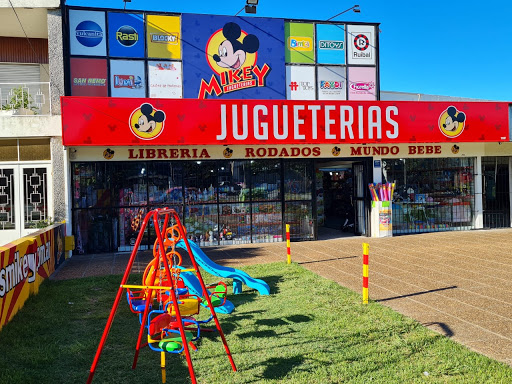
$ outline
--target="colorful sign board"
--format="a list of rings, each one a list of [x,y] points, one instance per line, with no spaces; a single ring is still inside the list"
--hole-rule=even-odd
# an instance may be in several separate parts
[[[72,55],[106,56],[106,38],[105,13],[100,11],[69,10],[69,31],[70,51]]]
[[[181,59],[181,36],[180,31],[181,29],[179,16],[155,15],[147,15],[147,31],[146,38],[148,49],[148,58],[174,59]]]
[[[286,22],[285,25],[285,55],[286,63],[294,63],[315,64],[315,59],[314,28],[314,24],[308,23]]]
[[[128,146],[236,144],[252,145],[306,144],[319,143],[327,144],[376,143],[433,143],[452,142],[455,137],[458,142],[496,142],[509,141],[508,114],[508,104],[499,102],[477,103],[415,102],[337,101],[208,100],[186,99],[141,99],[62,97],[61,101],[63,128],[63,145],[68,146]],[[457,125],[449,124],[455,118]],[[105,134],[106,126],[109,134]]]
[[[372,65],[376,65],[376,44],[375,27],[370,25],[348,25],[347,30],[348,64]]]
[[[183,45],[183,77],[184,97],[189,98],[258,99],[284,99],[286,95],[285,87],[284,42],[278,37],[283,35],[284,23],[283,19],[256,18],[183,14],[182,19],[182,34],[190,37],[189,43]]]
[[[144,21],[144,14],[138,14],[120,13],[108,12],[108,31],[109,55],[115,57],[142,58],[145,56]]]
[[[349,100],[377,100],[377,94],[376,71],[375,67],[348,67],[348,96]]]
[[[182,98],[182,63],[177,61],[148,61],[149,89],[150,98]]]
[[[146,93],[146,86],[144,62],[131,60],[110,60],[110,79],[111,95],[114,97],[145,97]]]
[[[287,100],[316,100],[315,66],[302,66],[286,65],[287,91]]]
[[[336,66],[319,66],[317,69],[317,78],[318,100],[346,100],[347,84],[346,67]]]
[[[71,94],[75,96],[108,96],[108,90],[107,59],[79,58],[70,58],[70,72]]]
[[[56,260],[63,260],[65,239],[64,224],[57,224],[49,228],[0,247],[0,329],[11,320],[16,313],[21,309],[30,295],[37,293],[41,283],[55,271]]]
[[[316,24],[316,41],[317,63],[322,64],[338,64],[342,65],[346,63],[345,56],[346,56],[345,37],[345,25],[341,24]]]

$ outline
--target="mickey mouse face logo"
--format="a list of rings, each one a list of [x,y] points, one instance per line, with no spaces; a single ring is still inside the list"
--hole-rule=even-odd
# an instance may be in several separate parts
[[[339,156],[341,152],[341,149],[338,147],[336,146],[332,148],[332,152],[331,150],[333,156]]]
[[[129,122],[130,128],[133,134],[140,139],[145,140],[150,140],[159,136],[162,132],[164,128],[165,112],[154,109],[152,105],[148,103],[144,103],[132,112]]]
[[[252,34],[246,34],[237,23],[229,22],[211,36],[206,46],[206,55],[207,61],[212,70],[219,75],[223,72],[240,69],[243,66],[254,66],[257,60],[257,52],[259,48],[259,41],[258,37]]]
[[[449,106],[446,110],[442,112],[439,118],[438,124],[439,128],[444,135],[450,138],[453,138],[459,136],[465,128],[465,124],[466,116],[463,112],[457,110],[454,106]]]
[[[458,154],[460,148],[458,147],[460,146],[454,145],[453,145],[451,149],[452,153],[454,154]]]
[[[225,158],[231,158],[233,154],[233,150],[228,147],[224,149],[223,154]]]
[[[107,148],[107,149],[103,151],[103,157],[108,160],[112,159],[114,156],[115,151],[114,151],[109,148]]]

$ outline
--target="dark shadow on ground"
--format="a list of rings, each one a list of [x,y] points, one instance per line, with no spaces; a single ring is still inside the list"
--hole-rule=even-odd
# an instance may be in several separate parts
[[[409,294],[397,296],[392,297],[383,299],[375,300],[375,302],[383,302],[397,299],[411,297],[425,294],[437,292],[451,289],[455,289],[459,287],[456,286],[451,286],[447,287],[435,289]]]
[[[265,369],[262,375],[266,379],[281,379],[287,376],[288,373],[296,367],[301,365],[304,361],[304,357],[300,355],[297,355],[292,357],[286,358],[272,358],[263,363]]]
[[[440,329],[440,333],[447,337],[451,337],[455,335],[453,331],[446,323],[442,322],[430,322],[428,323],[424,323],[421,325],[438,330],[439,327]]]
[[[315,263],[325,262],[332,261],[336,261],[346,259],[356,258],[359,256],[349,256],[345,257],[341,257],[328,259],[321,260],[317,260],[304,262],[300,262],[297,264],[301,265]]]

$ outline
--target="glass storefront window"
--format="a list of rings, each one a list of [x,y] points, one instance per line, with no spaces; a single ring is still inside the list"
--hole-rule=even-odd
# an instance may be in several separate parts
[[[219,237],[218,214],[217,204],[199,204],[195,205],[190,205],[185,207],[185,220],[184,224],[187,231],[187,236],[198,244],[203,245],[212,245],[216,244]]]
[[[116,163],[112,163],[113,168],[112,173],[112,177],[114,189],[114,206],[138,206],[147,204],[148,200],[148,182],[147,180],[148,166],[146,162],[120,162]]]
[[[251,200],[254,201],[281,200],[281,185],[280,181],[281,169],[281,164],[279,160],[255,160],[251,162],[252,183],[251,194]]]
[[[275,160],[245,160],[125,162],[96,162],[72,163],[73,181],[73,215],[75,234],[79,234],[81,245],[77,252],[95,252],[130,251],[134,245],[143,220],[148,211],[157,207],[169,207],[177,211],[185,226],[188,236],[202,246],[211,245],[241,243],[274,242],[283,240],[283,210],[286,205],[286,214],[291,223],[300,223],[293,229],[296,238],[310,239],[312,218],[313,162],[308,160],[297,161]],[[142,239],[141,250],[153,247],[155,235],[154,225],[150,222]],[[93,234],[96,230],[106,231],[100,234]]]
[[[247,170],[248,162],[244,161],[219,161],[217,165],[218,169],[218,192],[219,202],[242,202],[248,200],[249,182],[247,179],[250,173]]]
[[[110,184],[110,179],[111,173],[110,164],[104,163],[79,163],[73,165],[73,208],[93,208],[110,206],[112,203],[110,199],[111,195]]]
[[[474,158],[444,158],[440,159],[383,159],[383,182],[395,183],[395,189],[393,197],[393,234],[454,230],[464,230],[474,228],[473,212],[474,208]]]
[[[307,161],[301,160],[303,161],[298,161],[286,162],[284,165],[284,188],[285,200],[310,200],[312,197],[312,163]]]
[[[285,223],[290,225],[290,238],[300,240],[314,239],[314,222],[311,202],[285,202]]]
[[[148,164],[149,169],[148,173],[149,195],[149,202],[153,204],[161,204],[165,205],[170,204],[178,204],[183,202],[183,165],[179,163],[158,162]]]
[[[195,162],[189,162],[185,164],[183,169],[185,193],[185,200],[187,204],[195,204],[203,202],[216,202],[215,190],[216,182],[216,163],[213,161],[199,161]]]
[[[282,241],[282,233],[283,229],[282,216],[282,204],[277,202],[262,202],[260,203],[254,203],[252,206],[253,211],[252,218],[253,220],[252,224],[253,230],[252,238],[253,242],[275,242]]]

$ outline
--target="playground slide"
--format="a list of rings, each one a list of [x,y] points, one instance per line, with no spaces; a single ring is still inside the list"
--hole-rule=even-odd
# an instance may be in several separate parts
[[[229,267],[221,266],[215,263],[211,260],[208,257],[197,244],[190,240],[188,240],[191,249],[198,264],[209,274],[223,278],[230,278],[234,279],[234,289],[237,282],[241,282],[249,287],[257,290],[262,295],[269,295],[270,289],[267,283],[260,279],[253,278],[243,271]],[[176,245],[182,249],[186,249],[186,245],[182,239]]]
[[[203,292],[199,280],[194,273],[190,272],[180,272],[180,276],[183,280],[184,284],[188,287],[190,293],[202,297]],[[233,304],[228,300],[226,300],[224,306],[219,306],[214,308],[215,312],[218,313],[230,314],[235,308]]]

